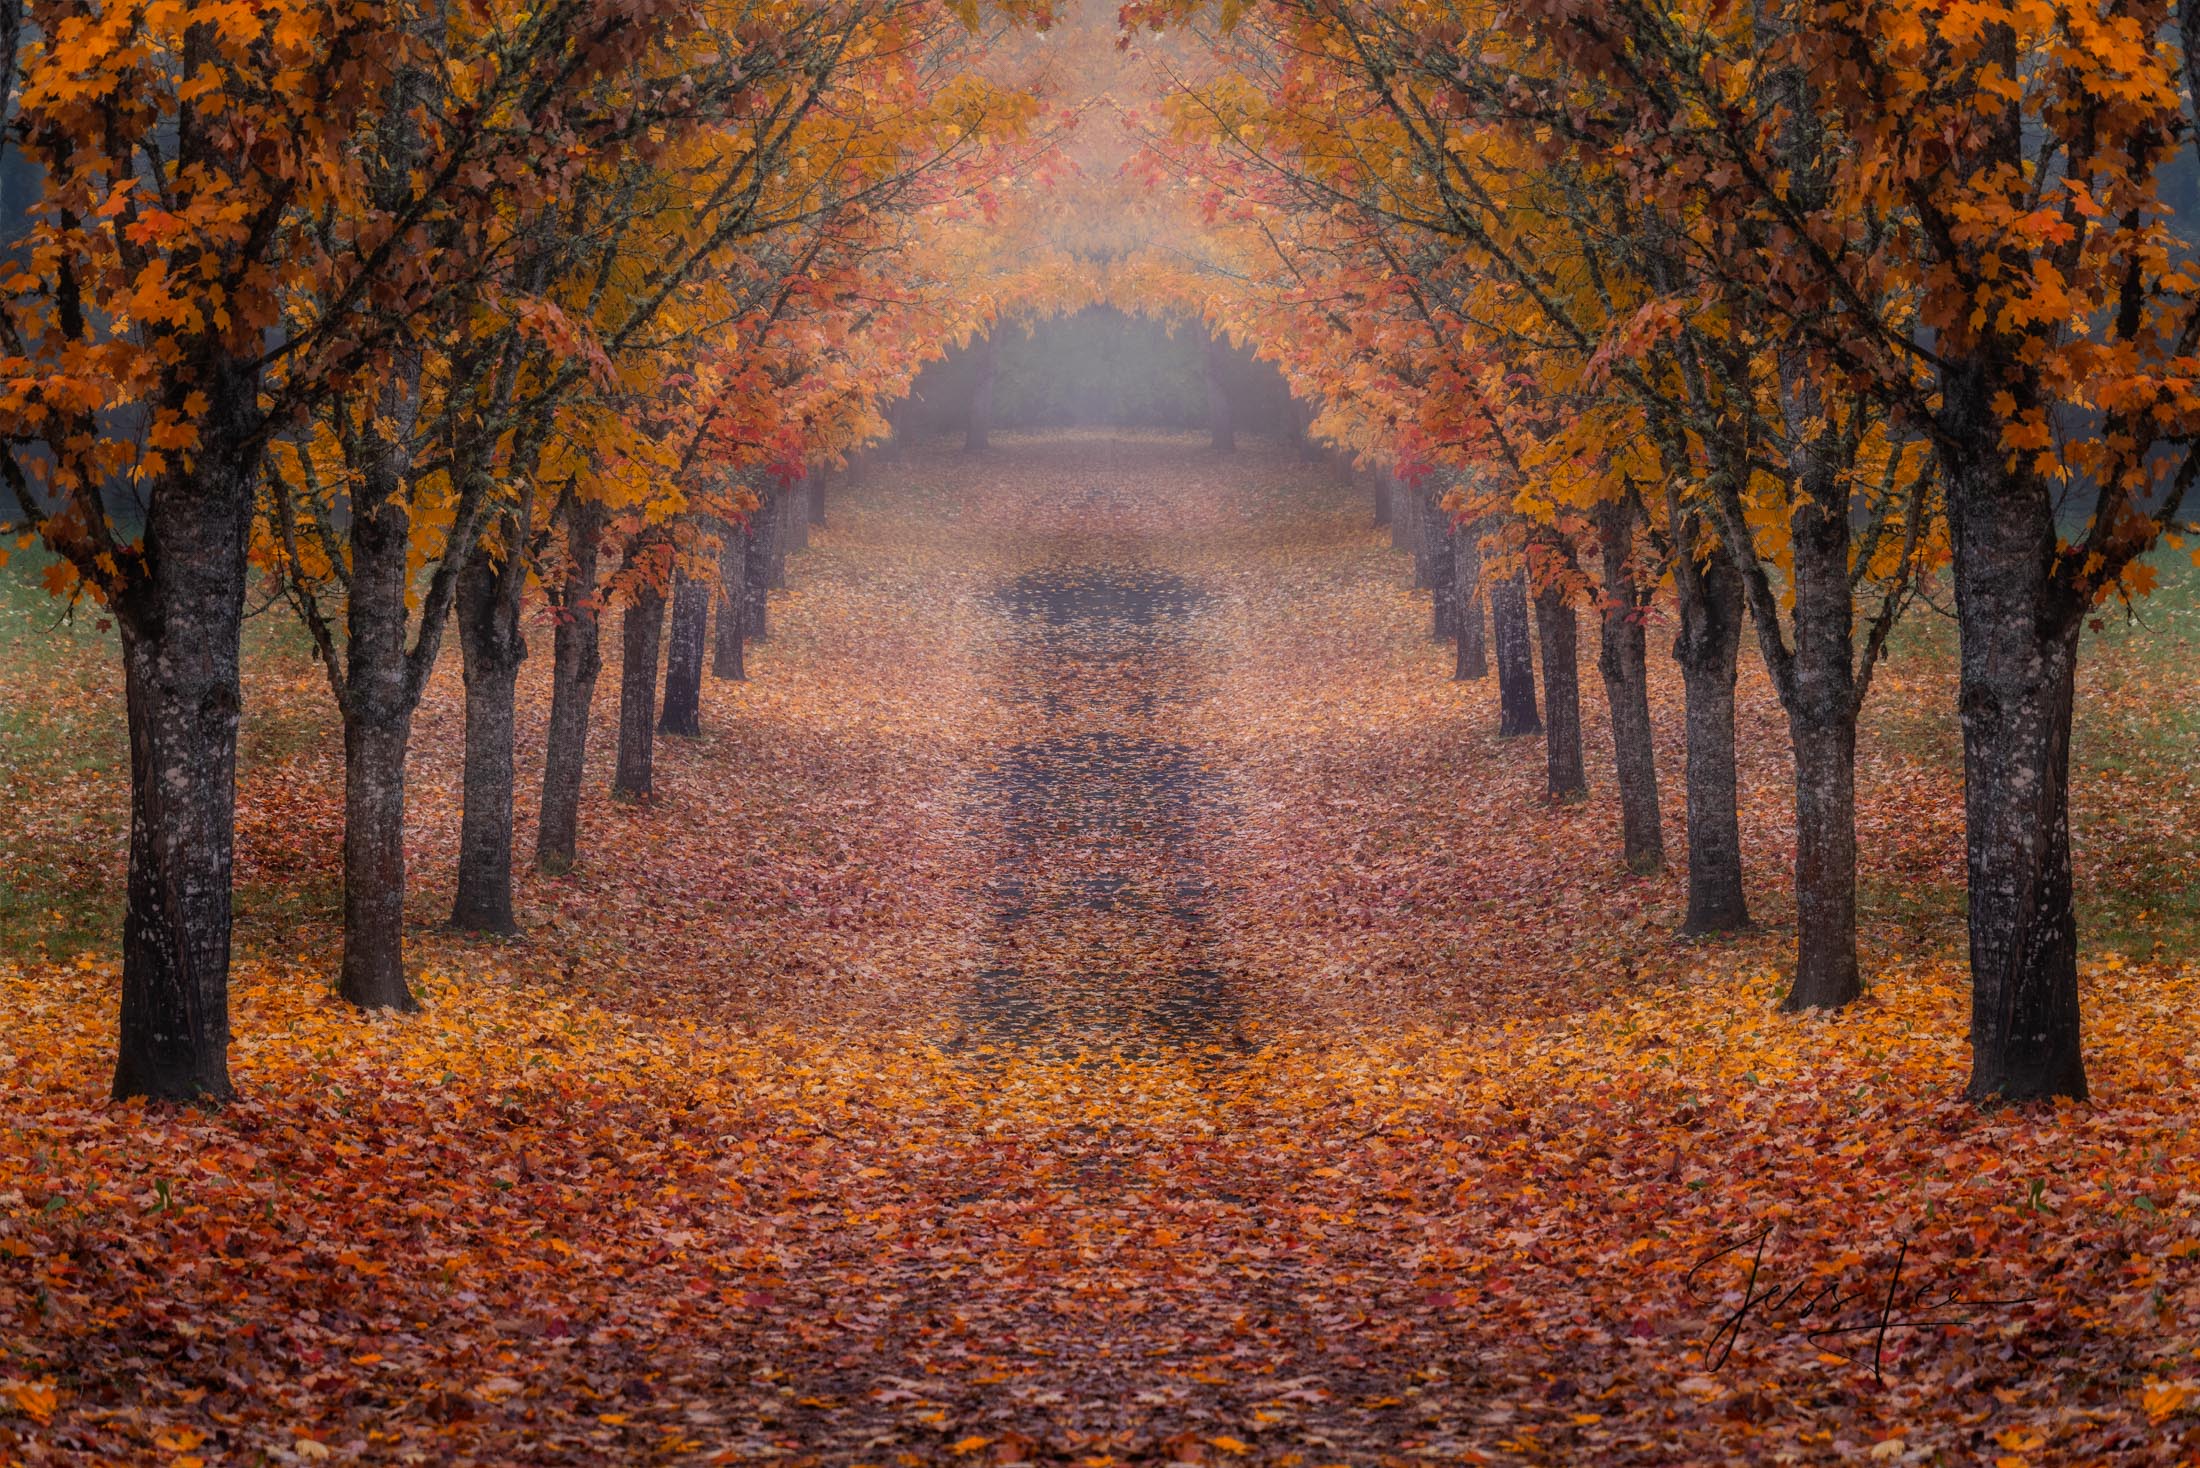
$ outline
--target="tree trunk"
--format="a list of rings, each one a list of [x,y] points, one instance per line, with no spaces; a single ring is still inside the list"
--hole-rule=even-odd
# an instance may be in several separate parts
[[[772,542],[777,534],[776,517],[767,503],[752,515],[745,547],[743,622],[744,639],[748,642],[768,641],[768,594],[771,587]]]
[[[1739,842],[1736,755],[1735,690],[1744,609],[1739,576],[1723,551],[1714,551],[1702,565],[1695,560],[1696,539],[1684,523],[1676,538],[1675,577],[1679,592],[1679,628],[1673,651],[1683,675],[1687,774],[1688,908],[1683,931],[1691,936],[1739,929],[1749,926]]]
[[[1623,859],[1630,870],[1645,874],[1662,870],[1665,863],[1653,730],[1648,701],[1644,599],[1632,565],[1634,516],[1631,506],[1612,501],[1598,506],[1596,517],[1601,563],[1602,601],[1598,663],[1610,713],[1617,785],[1622,815]]]
[[[787,566],[792,536],[788,511],[793,486],[783,483],[774,487],[767,504],[768,515],[772,525],[772,533],[768,543],[769,557],[765,585],[768,590],[784,590],[787,586]]]
[[[1517,572],[1498,580],[1491,589],[1491,615],[1500,697],[1500,737],[1518,737],[1542,733],[1543,725],[1537,711],[1533,656],[1524,578]]]
[[[827,524],[827,489],[828,471],[820,467],[811,474],[808,481],[807,516],[809,525],[816,528],[825,528]]]
[[[1387,521],[1390,531],[1391,549],[1411,552],[1415,527],[1415,517],[1412,511],[1411,490],[1390,470],[1386,468],[1377,471],[1384,488],[1384,498],[1389,511]]]
[[[1235,447],[1234,409],[1228,389],[1227,367],[1230,353],[1226,340],[1218,335],[1209,337],[1205,353],[1206,381],[1212,448],[1218,452],[1233,452]]]
[[[662,591],[652,584],[639,585],[624,615],[622,632],[623,650],[619,736],[613,791],[615,797],[639,801],[649,799],[653,793],[653,762],[658,666],[666,599]]]
[[[1582,751],[1578,669],[1578,632],[1576,615],[1563,589],[1553,587],[1540,590],[1535,598],[1538,639],[1542,651],[1548,798],[1564,804],[1585,798],[1587,792]]]
[[[1856,946],[1856,849],[1854,809],[1856,718],[1852,647],[1853,598],[1849,576],[1850,536],[1847,487],[1830,473],[1809,472],[1791,521],[1795,646],[1784,696],[1795,758],[1796,802],[1795,884],[1798,915],[1796,976],[1782,1007],[1787,1011],[1845,1006],[1862,993]],[[1769,635],[1779,637],[1776,620]]]
[[[452,927],[510,935],[519,931],[513,912],[512,871],[516,681],[527,650],[520,629],[521,594],[527,574],[522,552],[526,528],[509,517],[503,523],[504,556],[495,560],[478,550],[461,574],[456,610],[465,686],[465,742],[461,832]]]
[[[1949,508],[1960,647],[1959,712],[1964,742],[1973,1054],[1968,1093],[1977,1100],[2019,1100],[2088,1094],[2082,1054],[2068,810],[2070,735],[2083,604],[2054,576],[2056,530],[2047,486],[2023,471],[2008,474],[1988,429],[1975,457],[1950,459]],[[1975,422],[1992,424],[1981,389]]]
[[[1377,528],[1393,525],[1393,506],[1392,483],[1388,473],[1378,470],[1370,474],[1373,490],[1373,523]],[[1395,547],[1395,531],[1392,542]]]
[[[355,505],[350,535],[352,570],[347,609],[345,744],[344,948],[339,988],[343,998],[362,1008],[408,1010],[416,1007],[403,972],[405,756],[414,704],[409,689],[405,638],[410,519],[398,491],[395,473],[371,467]]]
[[[567,566],[554,634],[553,687],[536,855],[538,869],[557,875],[569,871],[577,858],[577,831],[593,696],[600,671],[600,613],[596,587],[604,511],[594,502],[577,500],[569,506],[566,530]]]
[[[690,738],[701,736],[700,697],[712,591],[709,582],[682,574],[676,577],[669,638],[666,652],[663,703],[658,732]]]
[[[1432,596],[1431,640],[1448,641],[1455,637],[1458,624],[1456,604],[1456,543],[1451,528],[1449,515],[1442,509],[1434,492],[1424,492],[1420,499],[1425,524],[1421,538],[1422,555]]]
[[[811,481],[819,471],[812,469],[798,482],[789,482],[784,491],[785,520],[783,526],[784,541],[790,552],[801,552],[809,549],[811,520],[808,509]]]
[[[1483,606],[1479,530],[1471,525],[1463,525],[1454,532],[1454,600],[1456,620],[1457,654],[1454,677],[1458,680],[1478,680],[1488,674],[1488,656]]]
[[[719,572],[719,591],[712,669],[714,677],[732,681],[746,681],[744,651],[746,612],[746,574],[748,532],[744,527],[728,526],[722,532]]]
[[[971,357],[976,367],[976,376],[967,416],[964,448],[966,452],[980,452],[988,450],[998,361],[998,337],[990,332],[974,346]]]
[[[253,476],[247,463],[215,460],[210,453],[193,477],[156,480],[143,533],[147,571],[115,608],[122,644],[131,763],[130,840],[118,1048],[112,1090],[117,1099],[220,1100],[232,1094],[227,1062],[236,743],[240,706],[239,660]],[[226,406],[241,416],[250,412],[255,383],[246,380]],[[229,439],[228,425],[211,418],[201,427],[211,445]]]

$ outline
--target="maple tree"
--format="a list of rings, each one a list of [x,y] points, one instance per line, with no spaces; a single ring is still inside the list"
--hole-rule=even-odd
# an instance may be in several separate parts
[[[457,169],[368,208],[352,149],[385,107],[389,59],[405,54],[410,39],[381,6],[128,5],[104,11],[38,4],[9,7],[10,144],[39,170],[42,184],[27,246],[10,257],[5,281],[7,482],[18,512],[56,553],[56,590],[80,587],[111,611],[121,634],[133,744],[131,880],[117,1094],[225,1095],[238,625],[244,601],[246,532],[257,465],[279,427],[370,361],[379,339],[365,308],[415,304],[435,286],[402,241],[454,182]],[[302,289],[323,301],[314,319],[284,330],[285,302]]]
[[[1449,457],[1507,476],[1557,567],[1630,539],[1618,524],[1588,532],[1576,515],[1637,520],[1658,541],[1713,676],[1731,687],[1731,627],[1745,605],[1786,708],[1797,757],[1798,964],[1791,1006],[1841,1006],[1861,991],[1855,948],[1854,727],[1878,656],[1921,575],[1946,556],[1970,643],[1976,1061],[1978,1097],[2082,1094],[2063,797],[2067,760],[2068,674],[2086,616],[2120,588],[2176,520],[2190,476],[2179,454],[2189,369],[2190,276],[2156,179],[2182,149],[2181,66],[2166,12],[1992,9],[1945,22],[1901,4],[1801,9],[1709,22],[1633,6],[1307,5],[1133,7],[1138,19],[1202,27],[1222,66],[1178,81],[1175,132],[1215,153],[1200,187],[1255,229],[1272,263],[1255,277],[1273,339],[1307,341],[1325,313],[1341,335],[1369,319],[1335,304],[1389,294],[1410,302],[1387,361],[1364,358],[1360,385],[1385,399],[1393,455]],[[1571,664],[1562,573],[1544,572],[1536,598],[1563,673]],[[1573,789],[1570,705],[1563,676],[1551,745],[1553,795]],[[1602,552],[1606,627],[1625,633],[1630,557]],[[1881,588],[1856,646],[1856,587]],[[2082,506],[2084,526],[2058,539],[2063,503]],[[1637,798],[1627,851],[1650,849]],[[1625,646],[1608,639],[1606,665],[1626,673]],[[1716,793],[1719,759],[1690,760]],[[1641,490],[1663,481],[1663,524]]]
[[[1772,13],[1735,36],[1683,35],[1674,16],[1624,5],[1525,22],[1616,94],[1602,136],[1634,157],[1654,129],[1659,163],[1630,169],[1645,196],[1670,214],[1700,206],[1708,273],[1765,311],[1821,398],[1805,398],[1806,441],[1839,434],[1840,399],[1888,414],[1904,433],[1928,440],[1943,482],[1965,673],[1963,692],[1974,986],[1972,1093],[1980,1098],[2084,1094],[2068,837],[2068,739],[2078,645],[2087,618],[2177,516],[2198,463],[2182,445],[2193,401],[2194,282],[2160,187],[2165,168],[2192,143],[2179,85],[2190,62],[2168,7],[1989,6],[1946,16],[1928,7],[1872,4]]]
[[[2200,21],[2167,4],[1361,0],[555,0],[549,6],[0,0],[0,475],[30,573],[0,598],[0,1458],[993,1462],[1901,1460],[2180,1461],[2200,1446],[2200,1188],[2185,1136],[2194,1102],[2193,580],[2158,549],[2191,529],[2200,294],[2187,218]],[[1094,338],[1019,332],[1088,309],[1171,332],[1203,431],[1003,428],[1011,365]],[[1289,386],[1284,414],[1241,413],[1250,358]]]
[[[652,377],[683,338],[742,332],[791,279],[816,291],[820,243],[837,228],[929,201],[907,186],[1014,126],[1022,104],[955,65],[967,21],[941,7],[882,3],[865,7],[681,6],[638,26],[613,4],[439,21],[384,6],[257,13],[238,6],[129,8],[101,18],[33,9],[9,30],[15,145],[45,171],[31,251],[12,275],[11,484],[18,508],[87,591],[115,609],[149,682],[133,707],[146,734],[138,800],[145,810],[119,1093],[224,1094],[230,757],[246,531],[258,487],[268,500],[259,549],[308,623],[347,721],[347,996],[368,1007],[410,1007],[402,965],[404,762],[412,717],[454,611],[476,701],[467,863],[455,916],[463,926],[509,929],[511,685],[522,652],[516,625],[538,507],[562,479],[588,481],[570,499],[650,493]],[[727,269],[741,246],[806,231],[808,249],[749,250],[746,275]],[[142,536],[120,500],[147,485]],[[188,669],[164,650],[172,632],[193,649]],[[820,101],[841,85],[871,110]],[[741,380],[782,391],[768,367]],[[323,603],[340,590],[342,632]]]

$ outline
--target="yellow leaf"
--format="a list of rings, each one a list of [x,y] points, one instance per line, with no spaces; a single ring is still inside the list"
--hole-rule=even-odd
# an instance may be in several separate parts
[[[6,1394],[17,1410],[41,1425],[49,1424],[58,1406],[58,1391],[50,1383],[16,1383],[6,1387]]]
[[[2150,1421],[2158,1424],[2184,1409],[2193,1396],[2194,1388],[2190,1382],[2150,1382],[2144,1386],[2141,1396],[2142,1407]]]

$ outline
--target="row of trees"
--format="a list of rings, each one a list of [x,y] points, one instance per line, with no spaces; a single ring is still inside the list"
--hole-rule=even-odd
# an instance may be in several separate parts
[[[987,79],[979,11],[928,0],[575,0],[459,7],[357,0],[82,5],[0,0],[0,68],[9,174],[36,182],[0,267],[0,504],[54,554],[56,590],[97,600],[119,628],[132,767],[117,1096],[226,1095],[231,864],[241,616],[255,570],[281,589],[311,634],[341,718],[345,752],[343,996],[366,1008],[411,1008],[403,961],[405,761],[414,713],[454,625],[466,683],[464,810],[455,923],[512,929],[514,701],[530,586],[554,612],[554,690],[536,862],[554,872],[573,862],[603,614],[621,608],[625,667],[616,788],[646,798],[655,730],[695,733],[709,613],[720,606],[712,665],[737,678],[789,539],[804,532],[819,471],[886,427],[873,405],[902,391],[925,357],[984,325],[1019,275],[999,264],[985,221],[1017,193],[1046,141],[1032,92]]]
[[[2071,703],[2082,630],[2095,610],[2152,582],[2144,556],[2180,520],[2200,459],[2200,269],[2164,189],[2193,168],[2200,9],[2121,0],[1940,6],[1909,0],[1648,5],[1632,0],[1273,0],[1245,5],[1153,0],[1130,17],[1196,34],[1207,59],[1175,57],[1148,178],[1205,222],[1197,273],[1161,262],[1222,327],[1266,344],[1301,395],[1325,404],[1317,428],[1380,467],[1464,677],[1484,668],[1486,604],[1507,732],[1545,731],[1553,799],[1582,793],[1576,620],[1590,616],[1611,717],[1625,861],[1641,869],[1664,861],[1647,706],[1645,614],[1654,595],[1671,595],[1686,708],[1689,928],[1707,932],[1747,921],[1735,810],[1734,692],[1741,641],[1753,637],[1787,717],[1795,764],[1797,951],[1789,1008],[1838,1008],[1858,996],[1854,774],[1858,718],[1891,630],[1927,575],[1950,573],[1958,621],[1969,868],[1974,1097],[2084,1095],[2068,821]],[[1544,707],[1535,708],[1530,623],[1544,652]]]

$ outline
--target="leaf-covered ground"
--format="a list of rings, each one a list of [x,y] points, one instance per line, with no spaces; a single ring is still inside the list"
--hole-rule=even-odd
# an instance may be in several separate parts
[[[1456,683],[1365,504],[1326,471],[1174,439],[1016,438],[982,461],[927,451],[839,495],[742,687],[708,687],[704,739],[667,742],[654,806],[590,805],[583,866],[520,884],[524,941],[481,944],[437,932],[455,840],[456,669],[434,688],[415,741],[413,942],[425,1014],[362,1020],[328,997],[340,801],[325,689],[275,614],[254,627],[242,796],[235,1104],[217,1113],[151,1112],[105,1102],[122,785],[119,710],[99,631],[9,599],[0,686],[0,1461],[793,1462],[2183,1462],[2200,1453],[2200,1081],[2194,1080],[2195,620],[2190,582],[2094,644],[2078,738],[2091,1105],[1985,1115],[1965,1104],[1960,815],[1945,631],[1921,619],[1878,691],[1863,779],[1871,996],[1837,1020],[1777,1017],[1786,912],[1783,730],[1759,683],[1745,687],[1745,831],[1761,931],[1715,945],[1678,942],[1680,880],[1619,870],[1609,801],[1545,809],[1538,744],[1496,741],[1493,689]],[[526,742],[539,750],[548,636],[538,637]],[[1663,751],[1670,840],[1680,833],[1678,742]]]

